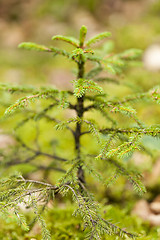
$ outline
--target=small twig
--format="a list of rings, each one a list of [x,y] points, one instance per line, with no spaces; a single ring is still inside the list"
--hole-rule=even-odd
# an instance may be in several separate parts
[[[81,136],[86,134],[90,134],[92,132],[90,131],[83,131],[85,132],[81,132]]]
[[[48,166],[38,165],[33,164],[31,165],[39,169],[46,170],[53,170],[61,172],[66,173],[66,171],[64,169],[56,167],[50,166]]]
[[[27,182],[31,183],[43,185],[50,187],[53,187],[53,185],[48,183],[43,182],[35,180],[30,180],[22,178],[24,179],[20,180],[17,180],[17,182],[22,182],[29,183]]]
[[[29,150],[30,151],[34,152],[35,154],[35,156],[41,155],[46,156],[50,158],[54,158],[53,159],[65,162],[69,160],[64,158],[63,158],[56,155],[49,154],[38,150],[38,151],[28,146],[23,142],[22,141],[22,140],[17,137],[15,138],[19,141],[22,146],[23,147]]]

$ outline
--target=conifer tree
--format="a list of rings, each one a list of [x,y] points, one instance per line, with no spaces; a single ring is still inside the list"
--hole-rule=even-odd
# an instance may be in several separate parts
[[[6,216],[13,214],[17,216],[17,220],[23,229],[28,230],[28,226],[24,216],[19,207],[19,203],[23,203],[27,206],[33,208],[34,213],[42,228],[42,235],[43,239],[51,239],[51,235],[46,226],[45,220],[42,217],[41,212],[47,204],[50,199],[54,199],[55,193],[66,194],[71,194],[74,202],[78,205],[73,214],[81,216],[84,226],[84,231],[87,239],[101,239],[101,235],[119,235],[121,239],[126,236],[133,238],[137,236],[119,227],[101,216],[98,203],[92,193],[90,193],[87,180],[87,175],[92,175],[95,180],[106,186],[111,183],[116,181],[119,176],[125,176],[133,186],[134,190],[141,194],[145,193],[145,188],[141,181],[141,174],[133,168],[129,169],[123,161],[124,158],[130,158],[134,151],[144,151],[146,150],[142,143],[142,136],[147,135],[155,137],[160,135],[160,126],[147,126],[138,118],[135,110],[131,105],[136,102],[141,101],[148,101],[160,103],[160,95],[159,88],[156,87],[147,92],[135,94],[124,98],[119,99],[110,97],[105,88],[101,88],[102,82],[105,87],[107,83],[120,84],[117,76],[124,71],[131,62],[139,59],[141,55],[141,51],[136,49],[132,49],[116,54],[106,54],[105,50],[99,51],[90,48],[96,43],[107,39],[111,36],[110,32],[104,32],[97,35],[86,41],[87,28],[83,25],[80,30],[80,34],[79,39],[58,35],[53,37],[52,40],[63,41],[73,46],[74,50],[70,52],[58,48],[53,46],[49,47],[29,42],[23,42],[18,47],[22,49],[33,50],[51,53],[53,56],[60,55],[75,63],[77,67],[77,77],[72,81],[73,85],[73,90],[61,91],[52,87],[44,87],[40,88],[23,86],[13,86],[5,84],[0,84],[1,91],[8,91],[14,94],[21,94],[25,95],[7,108],[5,112],[5,118],[18,113],[24,113],[22,120],[16,125],[14,137],[18,143],[8,152],[1,153],[3,160],[3,167],[9,167],[13,165],[31,163],[34,159],[34,164],[38,169],[53,170],[61,173],[61,177],[54,185],[43,180],[37,181],[23,177],[21,174],[17,173],[0,180],[0,205],[1,213]],[[74,149],[73,157],[69,160],[66,153],[62,152],[62,156],[43,151],[39,146],[36,147],[26,143],[17,133],[17,129],[19,129],[31,120],[37,122],[42,120],[40,119],[45,119],[53,124],[57,131],[70,131],[69,137],[73,139]],[[57,108],[64,111],[69,110],[75,113],[75,117],[60,120],[55,116],[53,117],[54,112],[58,111]],[[95,163],[104,163],[113,170],[110,179],[106,174],[101,175],[98,168],[96,170]],[[89,143],[84,147],[83,140],[86,135],[90,141],[95,140],[97,149],[91,153],[88,149]],[[51,158],[53,162],[47,166],[38,164],[38,157]],[[103,128],[96,117],[97,111],[101,114],[106,121]],[[33,104],[38,101],[46,103],[45,107],[38,111]],[[117,115],[127,119],[127,124],[120,124]],[[86,117],[93,111],[96,118],[91,118]],[[68,151],[72,151],[72,145]],[[43,201],[43,205],[38,203]]]

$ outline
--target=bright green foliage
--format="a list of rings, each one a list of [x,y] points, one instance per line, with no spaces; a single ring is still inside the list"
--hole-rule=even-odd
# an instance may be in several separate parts
[[[78,42],[75,38],[71,37],[67,37],[60,35],[56,35],[58,36],[54,36],[53,35],[52,40],[61,40],[68,43],[74,45],[72,46],[78,47]]]
[[[79,40],[80,44],[79,44],[81,48],[84,44],[84,41],[87,33],[87,29],[86,26],[82,26],[80,30],[80,39]]]
[[[70,54],[64,50],[53,47],[48,47],[44,46],[29,42],[25,42],[18,45],[20,46],[17,47],[22,48],[28,50],[32,50],[41,51],[54,53],[55,55],[58,54],[63,56],[70,57]]]
[[[12,93],[27,93],[27,96],[22,97],[6,109],[6,117],[13,113],[13,117],[16,112],[22,113],[22,120],[15,125],[15,136],[16,144],[10,151],[2,153],[3,163],[3,167],[7,167],[15,165],[21,164],[45,171],[45,179],[52,170],[58,172],[55,178],[49,180],[55,184],[47,183],[41,180],[37,181],[25,178],[18,174],[0,181],[0,202],[2,214],[16,214],[19,223],[27,232],[28,228],[24,217],[21,213],[19,204],[24,204],[32,209],[35,215],[35,219],[39,222],[42,228],[42,239],[54,239],[56,233],[50,233],[41,213],[46,207],[49,201],[53,201],[56,194],[71,196],[76,205],[74,215],[79,216],[82,220],[85,234],[87,239],[108,239],[108,236],[117,235],[117,239],[135,238],[135,234],[132,234],[108,220],[104,219],[99,208],[99,204],[96,199],[89,191],[87,178],[90,174],[94,179],[99,181],[102,185],[107,186],[115,182],[120,177],[125,177],[132,184],[133,188],[138,194],[142,194],[146,191],[141,179],[141,175],[134,167],[128,166],[125,160],[129,160],[132,156],[133,152],[146,150],[142,143],[143,136],[148,135],[154,137],[160,137],[160,125],[148,126],[138,118],[134,105],[139,101],[143,101],[160,103],[160,92],[158,86],[145,93],[138,93],[121,99],[110,97],[110,93],[105,86],[99,86],[100,83],[109,83],[120,85],[121,83],[118,78],[119,74],[126,70],[130,63],[139,59],[141,55],[141,51],[136,49],[132,49],[116,54],[109,54],[88,48],[93,44],[111,36],[109,32],[101,33],[87,41],[85,41],[87,30],[86,26],[81,26],[79,39],[58,35],[53,37],[52,40],[60,40],[68,43],[74,46],[74,50],[70,52],[53,47],[48,47],[31,43],[23,43],[18,46],[28,50],[35,50],[53,53],[53,56],[58,55],[64,56],[73,61],[77,66],[77,79],[71,79],[73,86],[73,90],[67,91],[60,91],[51,87],[36,89],[36,88],[1,85],[0,90]],[[36,125],[35,141],[30,143],[30,138],[27,139],[20,133],[24,126],[28,126],[28,122],[31,122],[32,129]],[[39,141],[41,138],[40,125],[45,122],[46,129],[50,128],[49,134],[45,136],[46,149]],[[90,145],[92,141],[96,141],[94,151],[90,151]],[[104,120],[103,124],[97,116],[96,113],[100,113]],[[64,151],[63,147],[65,135],[67,136],[66,147]],[[106,170],[100,168],[101,164],[105,164]],[[108,178],[108,169],[110,169],[111,176]],[[93,111],[95,117],[90,117]],[[68,113],[72,113],[71,118]]]
[[[18,100],[17,101],[16,103],[12,105],[8,108],[6,109],[5,113],[6,115],[10,113],[12,113],[19,108],[22,108],[26,106],[31,102],[32,102],[36,99],[43,99],[52,98],[54,99],[58,92],[59,91],[54,89],[50,89],[45,91],[39,92],[30,96],[24,97]]]
[[[3,91],[7,91],[11,93],[21,93],[19,92],[26,93],[32,93],[30,92],[35,91],[35,88],[32,86],[13,86],[5,84],[0,84],[0,90]]]
[[[74,86],[75,90],[74,92],[76,97],[78,97],[78,98],[83,96],[86,92],[93,92],[101,94],[103,90],[102,89],[100,86],[93,81],[92,80],[84,79],[80,78],[80,79],[74,81]]]
[[[27,50],[31,50],[42,51],[47,51],[47,52],[52,50],[42,45],[40,45],[30,42],[25,42],[20,44],[19,43],[19,48],[23,48]]]
[[[88,40],[86,43],[86,46],[89,46],[96,43],[97,42],[102,40],[111,36],[111,33],[109,32],[103,32],[105,33],[101,33]]]

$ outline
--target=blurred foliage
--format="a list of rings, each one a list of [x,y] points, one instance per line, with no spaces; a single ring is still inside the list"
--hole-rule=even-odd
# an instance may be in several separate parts
[[[49,229],[54,237],[51,239],[62,240],[68,240],[72,239],[77,240],[83,240],[84,238],[83,227],[81,226],[81,222],[79,218],[73,218],[72,214],[74,210],[74,205],[71,205],[68,201],[67,205],[60,206],[55,204],[52,209],[47,210],[44,214],[47,221],[47,225]],[[141,219],[136,217],[128,215],[128,207],[122,210],[118,205],[107,205],[102,207],[102,211],[103,217],[107,218],[109,217],[113,219],[117,222],[121,222],[121,219],[123,219],[123,226],[125,225],[130,231],[135,232],[139,231],[139,235],[138,239],[145,240],[158,240],[160,237],[160,233],[159,229],[155,228],[150,229],[148,223],[143,223]],[[32,240],[30,239],[40,240],[41,238],[40,229],[38,225],[33,225],[31,230],[28,234],[20,229],[22,228],[17,228],[17,224],[16,219],[12,218],[6,221],[5,219],[1,220],[0,238],[4,240]],[[107,237],[103,236],[101,240],[119,240],[119,238],[113,237]],[[27,213],[26,214],[28,221],[31,220],[31,216]],[[31,224],[32,226],[32,221]],[[130,238],[125,238],[128,239]]]

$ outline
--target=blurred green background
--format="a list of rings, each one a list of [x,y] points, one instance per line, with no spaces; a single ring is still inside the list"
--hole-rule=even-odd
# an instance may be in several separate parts
[[[55,86],[60,89],[72,89],[71,81],[75,78],[74,73],[74,64],[60,57],[54,58],[50,55],[44,53],[30,52],[24,51],[17,48],[18,44],[24,41],[36,42],[40,44],[53,45],[66,49],[68,45],[51,41],[51,36],[59,34],[77,36],[81,25],[86,25],[88,28],[87,38],[104,31],[109,31],[113,33],[110,42],[115,53],[130,48],[139,48],[143,50],[142,63],[129,68],[121,78],[122,86],[114,86],[111,84],[104,88],[113,96],[118,97],[122,97],[133,93],[146,91],[160,83],[160,0],[154,0],[44,0],[0,0],[0,79],[1,83],[42,86],[51,85]],[[126,181],[120,178],[116,185],[108,189],[101,187],[97,184],[89,177],[92,192],[99,191],[98,200],[103,204],[102,211],[106,218],[111,218],[118,222],[123,226],[132,231],[140,233],[144,236],[138,239],[155,240],[160,239],[160,219],[157,225],[152,223],[146,218],[147,222],[137,217],[131,215],[132,210],[140,198],[131,191],[126,190]],[[143,139],[144,143],[152,151],[152,157],[145,154],[135,153],[131,159],[144,174],[144,181],[148,189],[148,193],[142,197],[143,201],[147,200],[147,204],[152,203],[156,197],[160,196],[160,166],[159,162],[160,154],[160,140],[147,137]],[[80,225],[80,220],[72,217],[73,207],[68,200],[65,204],[61,198],[59,204],[55,202],[55,208],[50,208],[46,215],[47,223],[50,229],[55,235],[55,239],[84,239],[82,228]],[[11,219],[3,223],[0,230],[0,239],[41,239],[40,230],[36,224],[29,233],[25,233],[16,227],[16,219]],[[158,105],[145,103],[134,106],[136,109],[141,120],[143,120],[148,124],[159,124],[160,109]],[[12,145],[12,141],[6,133],[11,132],[16,123],[20,120],[20,114],[1,122],[0,131],[0,148]],[[42,121],[39,127],[41,129],[40,138],[40,142],[43,148],[48,151],[57,144],[52,137],[56,133],[52,129],[52,125]],[[19,130],[19,134],[23,136],[25,142],[32,142],[36,135],[36,127],[33,122],[30,122]],[[33,166],[17,166],[10,169],[1,169],[1,174],[7,174],[15,170],[19,170],[26,174],[31,171],[30,177],[37,178],[45,177],[41,171],[34,172]],[[18,96],[12,96],[8,93],[1,91],[0,104],[0,113],[2,117],[6,108],[18,98]],[[66,132],[66,134],[61,144],[58,148],[57,152],[61,154],[61,147],[68,156],[72,156],[72,153],[66,151],[72,142]],[[50,181],[54,182],[54,179],[59,177],[58,173],[52,172],[47,175]],[[95,143],[93,140],[89,147],[90,151],[94,153]],[[115,237],[107,237],[103,239],[120,239]],[[61,139],[64,133],[60,133],[57,138]],[[36,108],[44,107],[42,102],[42,106],[37,104]],[[70,114],[68,111],[65,116],[70,118]],[[84,141],[84,145],[88,142],[87,137]],[[29,221],[31,217],[27,212]],[[43,158],[37,161],[43,162]],[[124,119],[120,119],[122,124]],[[95,118],[99,119],[98,114]]]

